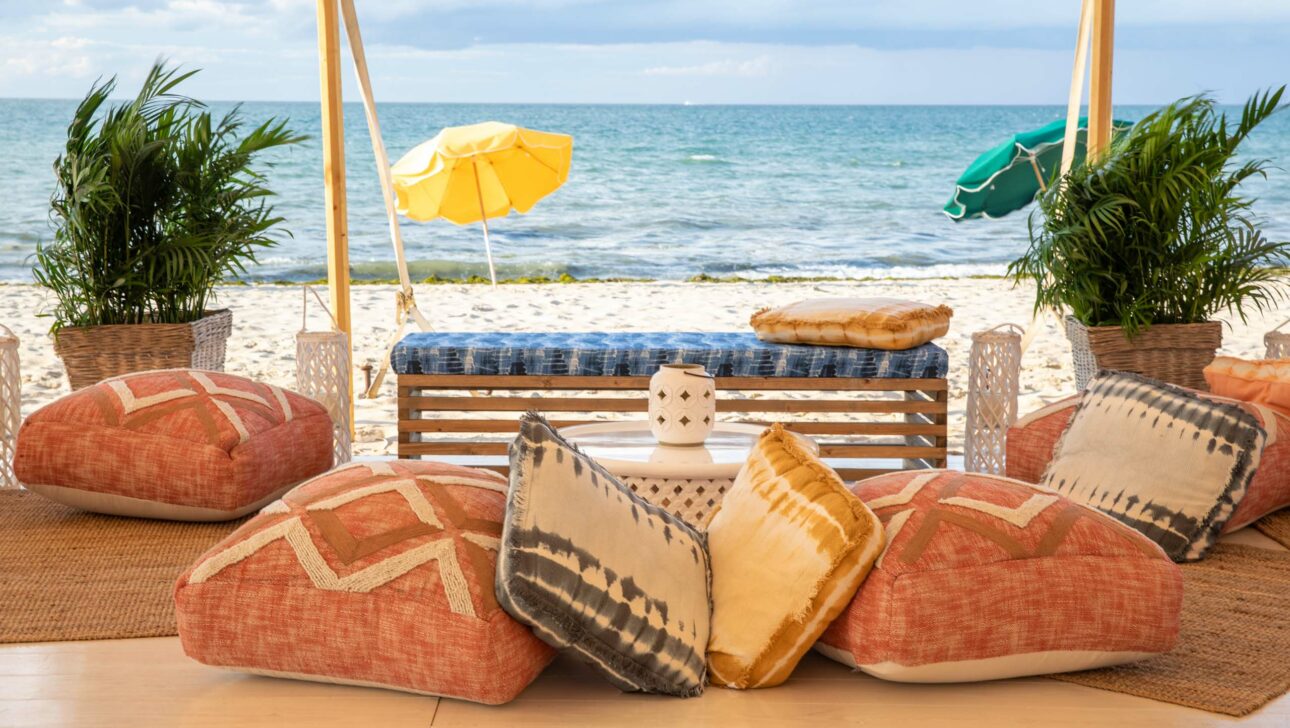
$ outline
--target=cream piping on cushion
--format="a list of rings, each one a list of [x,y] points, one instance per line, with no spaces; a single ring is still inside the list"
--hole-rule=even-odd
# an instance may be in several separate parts
[[[508,492],[508,484],[504,481],[494,481],[465,477],[430,475],[418,475],[416,479],[443,485],[461,485],[486,489],[505,494]]]
[[[300,565],[316,588],[331,591],[368,592],[432,560],[438,562],[440,579],[451,610],[456,613],[476,616],[467,581],[458,561],[453,538],[448,535],[350,573],[342,577],[328,565],[299,516],[291,516],[292,507],[281,499],[262,509],[264,514],[290,516],[219,552],[210,554],[194,568],[189,578],[191,585],[204,583],[225,569],[244,560],[271,543],[282,539],[291,547]],[[442,529],[443,525],[426,496],[416,484],[417,480],[446,485],[464,485],[492,489],[497,480],[491,474],[478,478],[428,475],[380,483],[343,492],[335,496],[305,505],[304,509],[310,511],[330,511],[367,496],[385,492],[399,492],[412,511],[425,524]],[[325,475],[332,476],[338,471],[366,468],[375,476],[395,474],[389,463],[354,463]],[[485,534],[463,533],[462,537],[482,547],[497,551],[499,539]]]
[[[896,513],[889,519],[884,529],[885,537],[885,543],[881,553],[875,562],[874,568],[881,568],[884,562],[885,557],[891,545],[904,527],[912,515],[916,512],[916,508],[910,508]]]
[[[874,499],[867,504],[872,509],[879,509],[896,505],[902,505],[911,502],[921,489],[940,475],[944,470],[933,470],[921,474],[910,480],[906,486],[896,493]]]
[[[341,577],[327,564],[299,517],[292,517],[279,522],[205,559],[194,568],[189,579],[189,584],[202,584],[225,569],[244,560],[269,544],[284,539],[315,587],[323,590],[365,593],[385,584],[432,560],[439,562],[441,581],[451,609],[454,613],[476,616],[467,583],[457,560],[455,547],[450,537],[430,542]]]
[[[136,397],[125,381],[117,380],[108,380],[107,385],[117,395],[122,404],[125,414],[129,415],[136,411],[166,402],[181,398],[196,396],[197,392],[186,389],[177,389],[143,397]]]
[[[1019,528],[1025,528],[1036,516],[1061,499],[1056,495],[1042,495],[1036,494],[1027,499],[1023,504],[1014,508],[1009,508],[990,502],[959,496],[938,499],[941,504],[953,505],[979,511],[1005,521]]]
[[[403,497],[414,514],[424,523],[433,527],[442,529],[443,525],[435,513],[433,507],[426,499],[414,479],[380,482],[375,484],[342,492],[337,495],[305,505],[307,511],[324,510],[332,510],[351,502],[375,494],[389,492],[397,492]],[[433,482],[433,478],[427,478],[427,482]]]
[[[856,670],[889,681],[916,683],[956,683],[1006,679],[1025,676],[1077,671],[1130,663],[1153,657],[1155,653],[1125,651],[1060,650],[1015,654],[972,660],[965,660],[910,666],[891,661],[858,665],[850,651],[817,642],[814,649],[821,654]]]
[[[273,505],[284,494],[295,488],[299,484],[290,484],[272,492],[254,502],[229,510],[199,506],[190,506],[48,484],[24,483],[25,488],[48,499],[77,509],[104,514],[130,517],[193,522],[219,522],[233,520]]]

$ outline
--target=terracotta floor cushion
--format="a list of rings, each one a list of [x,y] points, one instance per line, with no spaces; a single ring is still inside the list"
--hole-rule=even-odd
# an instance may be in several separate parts
[[[494,704],[510,701],[549,664],[555,652],[500,609],[494,593],[496,559],[506,500],[506,480],[493,472],[430,462],[392,461],[349,464],[300,486],[272,504],[200,558],[179,581],[174,594],[179,633],[185,653],[199,662],[258,674],[388,688]]]
[[[1249,482],[1245,494],[1220,532],[1227,533],[1243,528],[1267,514],[1290,506],[1290,416],[1272,407],[1252,402],[1238,402],[1242,408],[1255,416],[1267,434],[1258,467]],[[1080,400],[1077,395],[1049,405],[1019,419],[1009,430],[1006,443],[1006,473],[1009,477],[1028,482],[1038,483],[1044,476],[1059,440],[1067,428]],[[1237,402],[1207,393],[1197,394],[1220,401]]]
[[[29,415],[19,431],[14,467],[20,481],[28,488],[55,501],[86,510],[119,515],[195,521],[230,520],[258,509],[301,481],[326,471],[332,464],[332,422],[321,404],[293,392],[228,374],[190,370],[167,370],[133,374],[105,381],[63,397]]]
[[[908,682],[965,682],[1087,669],[1132,661],[1170,650],[1177,639],[1183,591],[1181,572],[1150,539],[1108,516],[1033,485],[998,477],[943,471],[903,471],[867,479],[852,489],[884,522],[888,545],[852,601],[816,644],[818,652],[880,678]]]

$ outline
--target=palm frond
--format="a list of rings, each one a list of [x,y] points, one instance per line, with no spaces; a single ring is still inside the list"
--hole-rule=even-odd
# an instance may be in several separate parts
[[[186,323],[202,317],[215,287],[229,276],[243,273],[259,251],[276,244],[282,220],[266,200],[272,195],[258,166],[263,152],[306,139],[288,130],[284,120],[270,119],[246,134],[239,107],[215,121],[202,103],[178,93],[177,88],[197,72],[167,68],[160,60],[147,74],[135,98],[107,109],[106,102],[117,81],[96,82],[73,114],[65,150],[54,163],[57,186],[50,203],[56,232],[50,245],[37,248],[34,280],[54,292],[53,328],[120,323]]]
[[[1238,194],[1240,185],[1252,176],[1267,176],[1268,160],[1233,161],[1241,142],[1280,107],[1285,87],[1254,95],[1244,106],[1239,120],[1232,124],[1207,95],[1187,97],[1143,117],[1132,129],[1116,138],[1102,159],[1074,168],[1042,196],[1029,222],[1030,244],[1025,254],[1008,267],[1015,282],[1032,281],[1037,285],[1036,309],[1065,309],[1087,326],[1118,325],[1131,336],[1155,323],[1197,323],[1229,311],[1241,318],[1274,307],[1283,294],[1284,270],[1290,259],[1290,242],[1267,241],[1248,212],[1253,201]]]

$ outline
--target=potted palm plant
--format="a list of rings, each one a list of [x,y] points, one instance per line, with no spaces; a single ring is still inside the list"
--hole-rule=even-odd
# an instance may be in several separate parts
[[[1278,300],[1290,243],[1267,240],[1250,208],[1253,200],[1240,194],[1240,183],[1254,176],[1266,176],[1267,160],[1234,161],[1239,146],[1259,124],[1277,111],[1285,87],[1251,97],[1234,123],[1216,109],[1214,101],[1206,96],[1188,97],[1154,112],[1115,139],[1104,157],[1073,169],[1042,196],[1030,220],[1030,244],[1024,255],[1010,265],[1009,274],[1015,282],[1032,281],[1037,287],[1036,310],[1064,310],[1080,388],[1100,368],[1131,371],[1189,387],[1204,388],[1203,369],[1213,358],[1223,336],[1218,313],[1235,313],[1244,321],[1249,313],[1266,310]]]
[[[255,261],[257,251],[275,244],[274,233],[281,220],[266,199],[272,194],[254,162],[267,150],[303,140],[274,118],[248,130],[238,108],[216,119],[201,103],[174,93],[177,86],[196,72],[181,73],[158,62],[148,73],[137,97],[109,108],[108,99],[116,87],[115,79],[95,84],[77,108],[69,126],[66,148],[53,165],[58,185],[50,203],[56,232],[50,245],[38,247],[33,274],[37,283],[53,293],[52,334],[74,390],[131,371],[180,367],[221,370],[232,323],[231,311],[214,309],[215,286]]]

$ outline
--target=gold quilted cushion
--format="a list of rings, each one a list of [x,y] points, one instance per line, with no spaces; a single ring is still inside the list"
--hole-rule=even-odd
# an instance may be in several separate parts
[[[902,350],[919,346],[947,333],[953,310],[944,305],[932,306],[911,301],[887,298],[822,298],[799,302],[775,309],[761,309],[749,320],[759,339],[777,343],[847,346],[891,350]]]
[[[884,534],[878,518],[800,440],[777,424],[764,432],[710,522],[707,531],[711,564],[713,609],[707,658],[711,683],[734,688],[770,687],[782,683],[826,628],[850,602],[884,545]]]

